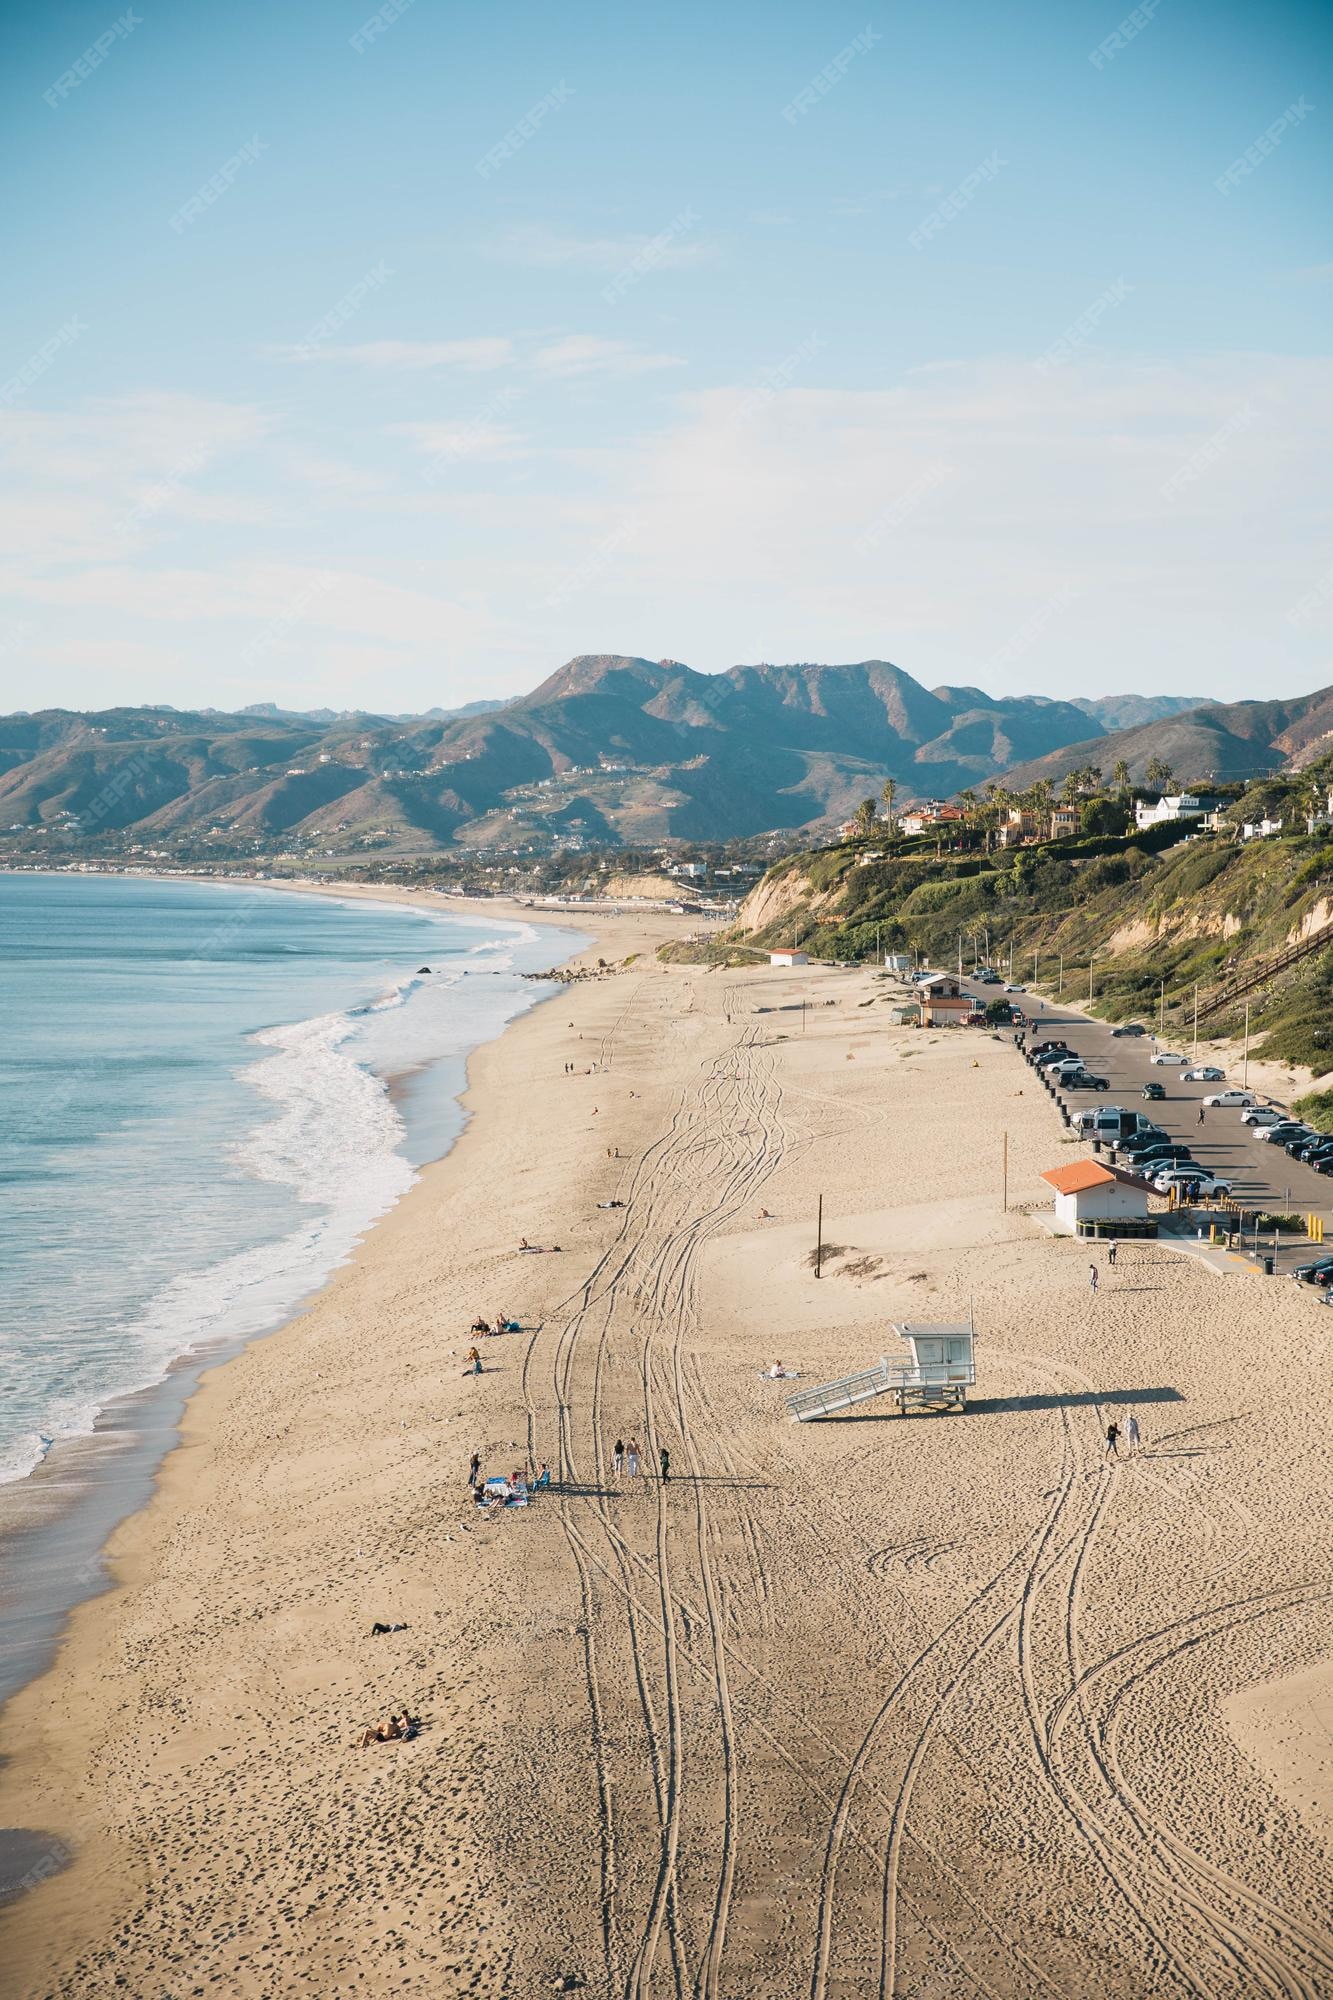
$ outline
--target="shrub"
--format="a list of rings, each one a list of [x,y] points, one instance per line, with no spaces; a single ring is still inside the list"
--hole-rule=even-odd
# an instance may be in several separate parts
[[[1310,1092],[1295,1100],[1292,1108],[1304,1121],[1319,1131],[1333,1134],[1333,1092]]]

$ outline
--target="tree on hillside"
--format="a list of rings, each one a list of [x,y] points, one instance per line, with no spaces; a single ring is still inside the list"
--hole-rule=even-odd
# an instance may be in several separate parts
[[[977,813],[980,803],[978,796],[975,790],[969,788],[962,791],[958,794],[958,804],[963,812],[965,825],[970,825]]]
[[[1114,763],[1112,771],[1113,782],[1122,795],[1127,796],[1130,790],[1130,774],[1127,762],[1122,757]]]
[[[1078,798],[1083,786],[1083,772],[1079,770],[1072,770],[1066,774],[1061,786],[1061,797],[1064,804],[1072,806]]]
[[[876,800],[872,797],[866,797],[860,803],[856,811],[855,817],[858,830],[862,835],[868,835],[873,831],[877,816]]]
[[[894,804],[897,788],[897,781],[890,776],[884,782],[881,788],[881,800],[885,817],[892,822]]]
[[[1172,766],[1159,756],[1154,756],[1147,764],[1145,775],[1147,786],[1161,794],[1167,791],[1173,776]]]

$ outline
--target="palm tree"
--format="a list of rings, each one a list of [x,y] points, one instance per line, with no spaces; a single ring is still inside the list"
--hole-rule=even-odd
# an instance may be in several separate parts
[[[1165,794],[1173,776],[1172,766],[1162,758],[1155,756],[1148,763],[1145,774],[1147,785],[1161,794]]]
[[[897,789],[897,781],[892,777],[888,777],[883,783],[880,794],[885,818],[892,822],[894,802]]]
[[[869,835],[875,826],[877,814],[876,803],[874,797],[867,797],[861,801],[856,811],[855,817],[859,831],[864,835]]]
[[[1122,795],[1127,797],[1130,790],[1130,774],[1127,762],[1122,757],[1114,763],[1112,772],[1113,780]]]
[[[1083,788],[1085,773],[1081,770],[1071,770],[1064,778],[1061,788],[1061,795],[1063,803],[1070,807],[1074,804]]]

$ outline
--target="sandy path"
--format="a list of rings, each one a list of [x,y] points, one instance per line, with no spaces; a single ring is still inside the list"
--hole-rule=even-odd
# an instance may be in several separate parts
[[[1126,1250],[1091,1303],[1084,1249],[1051,1241],[999,1201],[999,1133],[1008,1131],[1012,1199],[1040,1201],[1039,1171],[1063,1156],[1053,1110],[998,1040],[884,1029],[867,974],[667,971],[644,961],[528,1016],[475,1064],[475,1122],[305,1318],[208,1382],[156,1503],[118,1538],[123,1589],[82,1613],[54,1674],[6,1715],[8,1817],[75,1836],[81,1858],[0,1925],[5,1994],[537,1994],[576,1970],[594,1993],[645,2000],[1048,1995],[1305,2000],[1333,1992],[1328,1787],[1294,1789],[1233,1697],[1333,1657],[1327,1319],[1294,1287],[1217,1274],[1150,1244]],[[790,1425],[762,1367],[777,1354],[816,1381],[882,1352],[890,1318],[963,1318],[975,1303],[980,1381],[967,1415]],[[485,1525],[469,1518],[462,1481],[474,1439],[491,1469],[548,1460],[558,1485],[538,1508]],[[350,1751],[354,1727],[403,1700],[427,1718],[418,1744]],[[514,1309],[527,1331],[487,1347],[487,1375],[459,1373],[475,1305]],[[1103,1426],[1134,1409],[1145,1429],[1142,1455],[1107,1465]],[[637,1434],[649,1477],[615,1479],[610,1445]],[[808,1262],[818,1192],[832,1249],[820,1281]],[[565,1245],[560,1257],[516,1257],[518,1234]],[[371,1641],[370,1619],[392,1614],[410,1631]]]

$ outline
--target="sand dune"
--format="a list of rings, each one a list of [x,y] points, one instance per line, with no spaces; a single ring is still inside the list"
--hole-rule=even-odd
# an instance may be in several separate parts
[[[865,972],[662,969],[647,956],[528,1015],[474,1061],[469,1129],[302,1318],[208,1379],[153,1504],[115,1537],[118,1590],[80,1612],[56,1668],[4,1715],[5,1820],[69,1840],[76,1859],[0,1922],[5,1995],[535,1995],[576,1973],[594,1994],[756,2000],[888,1995],[1290,1996],[1333,1993],[1327,1766],[1294,1785],[1292,1737],[1248,1691],[1317,1671],[1333,1657],[1328,1318],[1293,1286],[1215,1273],[1152,1244],[1129,1248],[1090,1302],[1085,1249],[1050,1240],[1025,1212],[1062,1149],[1053,1111],[1000,1040],[886,1028]],[[966,1414],[788,1424],[774,1356],[815,1381],[874,1359],[891,1320],[968,1316],[978,1327],[978,1391]],[[478,1521],[464,1487],[472,1448],[493,1472],[547,1460],[558,1486],[531,1509]],[[486,1373],[462,1372],[475,1309],[514,1312],[525,1332],[484,1343]],[[417,1742],[353,1749],[363,1724],[404,1704],[424,1717]],[[1141,1457],[1106,1465],[1103,1426],[1135,1409],[1145,1432]],[[672,1478],[615,1479],[610,1446],[632,1434]],[[831,1253],[818,1280],[810,1263],[819,1194]],[[802,995],[836,1002],[800,1016],[754,1010]],[[1000,1135],[1008,1132],[1011,1211],[1000,1206]],[[521,1236],[561,1254],[522,1256]]]

